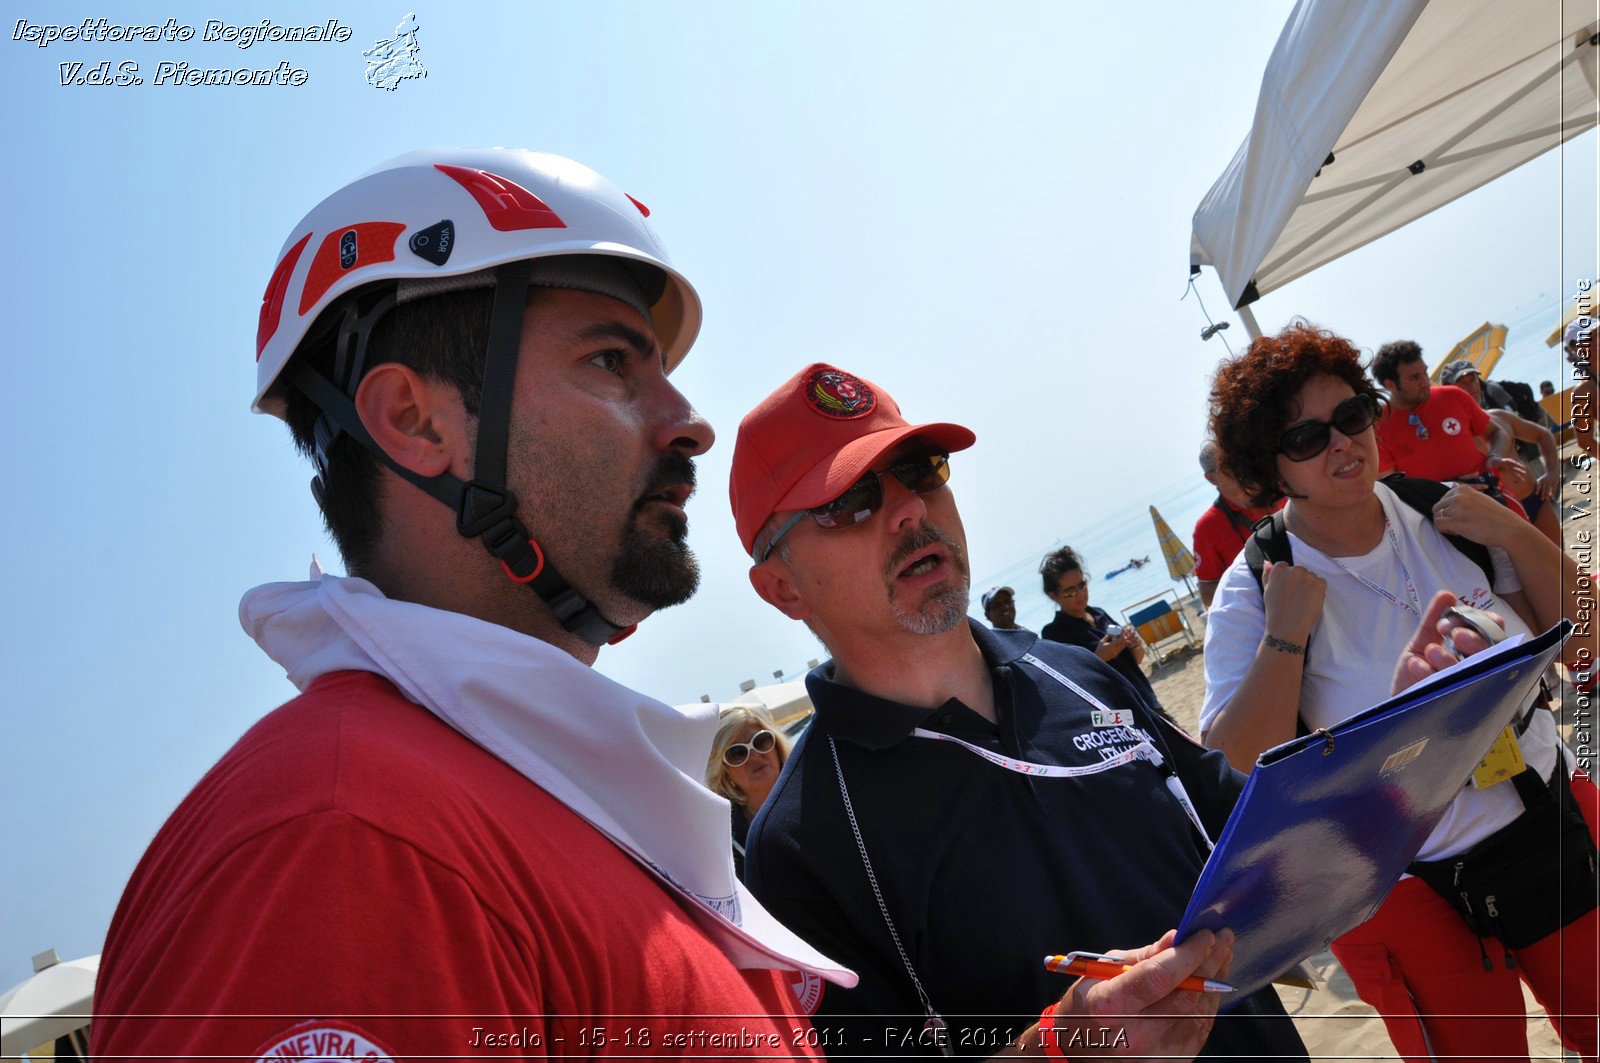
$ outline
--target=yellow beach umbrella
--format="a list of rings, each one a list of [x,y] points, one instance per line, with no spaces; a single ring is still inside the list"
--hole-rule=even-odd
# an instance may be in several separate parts
[[[1174,580],[1183,580],[1192,595],[1195,589],[1188,581],[1194,571],[1196,562],[1194,556],[1182,541],[1175,535],[1155,506],[1151,505],[1149,509],[1170,576]]]
[[[1438,383],[1444,367],[1456,360],[1465,360],[1471,363],[1485,380],[1504,352],[1508,326],[1486,322],[1454,346],[1433,369],[1430,375],[1432,382]]]
[[[1580,291],[1576,294],[1571,305],[1555,328],[1546,338],[1546,346],[1554,347],[1561,343],[1567,326],[1580,316],[1595,317],[1597,310],[1596,290],[1591,286]]]

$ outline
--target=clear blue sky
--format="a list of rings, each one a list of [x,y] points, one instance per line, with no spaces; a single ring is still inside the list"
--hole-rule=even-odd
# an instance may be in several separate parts
[[[806,361],[830,359],[885,386],[913,418],[962,420],[980,437],[955,470],[976,573],[998,571],[1035,546],[1191,473],[1202,430],[1204,385],[1222,347],[1199,342],[1200,311],[1184,293],[1191,212],[1247,132],[1262,70],[1290,0],[1199,4],[633,3],[416,6],[426,77],[384,93],[364,84],[361,51],[392,32],[407,6],[270,4],[280,24],[340,19],[354,31],[348,44],[30,44],[10,39],[16,19],[64,21],[98,15],[202,25],[229,6],[7,4],[0,73],[9,130],[4,265],[11,413],[9,516],[0,526],[6,592],[0,618],[0,745],[7,757],[0,825],[8,866],[0,909],[0,989],[28,975],[28,956],[52,945],[69,957],[97,951],[126,877],[164,817],[230,742],[292,689],[237,627],[236,601],[254,583],[303,578],[312,552],[337,569],[284,428],[248,413],[259,297],[288,228],[326,192],[388,156],[429,144],[515,145],[566,153],[599,169],[652,208],[660,235],[705,299],[706,329],[675,379],[723,435],[704,463],[690,531],[707,573],[702,593],[601,658],[606,673],[673,702],[733,694],[738,682],[819,654],[806,632],[760,604],[749,589],[726,501],[727,462],[738,417]],[[1267,297],[1256,310],[1268,330],[1301,313],[1371,347],[1405,334],[1438,352],[1478,324],[1595,273],[1595,136],[1591,133],[1456,204]],[[58,62],[136,61],[148,80],[160,61],[307,69],[303,87],[60,87]],[[1214,316],[1226,302],[1209,271],[1200,288]]]

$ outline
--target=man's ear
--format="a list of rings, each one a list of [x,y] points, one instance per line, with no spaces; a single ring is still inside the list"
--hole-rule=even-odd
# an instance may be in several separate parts
[[[749,569],[749,578],[753,587],[761,598],[791,619],[805,621],[811,616],[811,608],[801,595],[794,583],[790,569],[775,555]]]
[[[387,361],[372,369],[362,380],[355,397],[355,406],[364,426],[378,445],[396,462],[421,476],[434,476],[450,470],[466,479],[470,466],[467,460],[469,449],[465,409],[453,384],[425,379],[409,366]]]

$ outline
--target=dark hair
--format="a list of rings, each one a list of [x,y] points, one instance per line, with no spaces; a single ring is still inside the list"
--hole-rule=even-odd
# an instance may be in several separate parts
[[[447,292],[396,306],[375,325],[368,346],[366,369],[392,362],[407,366],[426,379],[453,384],[470,416],[478,414],[493,295],[493,288]],[[383,532],[378,493],[380,462],[347,434],[342,434],[331,449],[320,502],[324,521],[352,576],[365,572]],[[286,391],[286,419],[297,448],[308,457],[314,453],[314,430],[320,411],[310,399],[293,386]],[[332,377],[334,346],[331,338],[310,351],[296,352],[325,375]],[[323,318],[343,312],[341,303],[324,310]],[[368,299],[370,291],[355,296]]]
[[[1039,569],[1042,578],[1044,591],[1047,596],[1055,594],[1060,579],[1068,573],[1083,568],[1081,557],[1070,547],[1063,547],[1046,555],[1041,562]]]
[[[1364,372],[1359,352],[1349,341],[1303,321],[1296,321],[1276,335],[1256,338],[1243,355],[1223,362],[1214,377],[1210,397],[1210,433],[1220,446],[1222,466],[1244,489],[1253,493],[1252,506],[1270,506],[1285,496],[1277,469],[1279,438],[1296,412],[1294,406],[1302,387],[1314,376],[1329,375],[1348,384],[1355,393],[1379,401],[1377,391]]]
[[[1400,340],[1385,344],[1379,350],[1372,364],[1372,376],[1381,385],[1387,386],[1387,382],[1399,380],[1399,366],[1422,360],[1423,356],[1422,350],[1416,342],[1409,340]]]

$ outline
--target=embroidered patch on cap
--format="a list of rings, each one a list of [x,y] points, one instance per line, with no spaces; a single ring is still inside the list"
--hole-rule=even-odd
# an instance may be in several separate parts
[[[829,367],[816,369],[807,376],[804,386],[805,397],[812,408],[825,416],[842,419],[856,418],[870,414],[876,408],[876,397],[870,386],[858,378],[844,371]]]
[[[305,1063],[321,1063],[325,1061],[359,1060],[371,1063],[393,1063],[394,1055],[353,1026],[332,1020],[314,1019],[299,1024],[273,1037],[256,1054],[257,1063],[292,1060]]]

